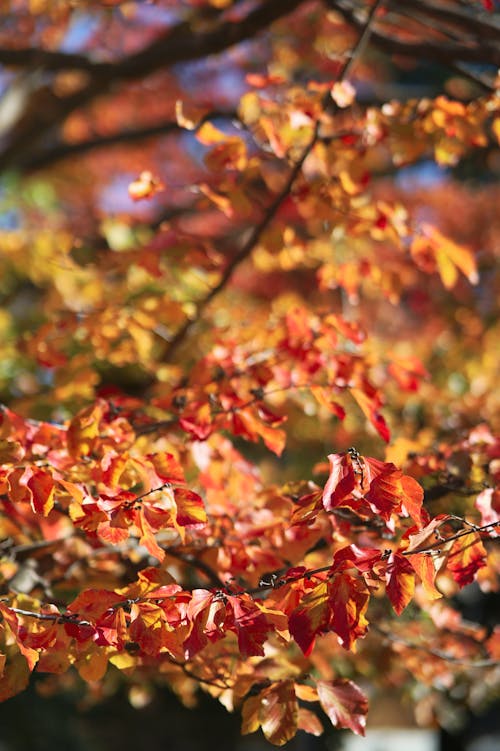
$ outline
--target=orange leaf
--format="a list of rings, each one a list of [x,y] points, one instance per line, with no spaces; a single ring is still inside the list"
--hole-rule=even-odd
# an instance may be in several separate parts
[[[324,729],[322,724],[318,717],[311,711],[302,707],[299,707],[298,720],[298,729],[302,730],[307,733],[316,736],[322,735]]]
[[[397,615],[400,615],[412,599],[415,587],[415,574],[413,569],[406,557],[397,552],[392,552],[388,560],[386,579],[387,579],[386,592]]]
[[[68,427],[67,436],[68,448],[71,454],[76,458],[83,456],[88,456],[92,451],[95,441],[99,435],[99,424],[103,414],[103,407],[101,403],[97,403],[79,412],[71,421]]]
[[[47,517],[54,505],[55,482],[51,474],[42,470],[38,470],[32,474],[26,484],[32,493],[31,504],[32,508],[35,513],[40,513]]]
[[[159,177],[154,175],[149,171],[142,171],[138,178],[129,184],[128,191],[130,198],[134,201],[145,199],[150,199],[157,193],[164,190],[165,186]]]
[[[408,559],[412,567],[417,574],[421,582],[427,597],[432,600],[439,599],[444,595],[435,587],[436,569],[432,555],[425,553],[408,555]]]
[[[434,227],[428,224],[422,224],[423,236],[416,237],[412,243],[411,252],[419,266],[428,273],[433,273],[435,264],[445,287],[449,289],[454,287],[458,279],[458,271],[462,272],[472,284],[476,284],[478,280],[477,268],[474,254],[470,249],[460,245],[445,236]]]
[[[108,656],[104,649],[97,651],[85,654],[75,665],[81,678],[88,682],[93,682],[101,680],[104,676],[107,670],[108,662]]]
[[[370,597],[369,592],[363,579],[358,576],[353,576],[345,572],[336,576],[329,584],[329,602],[332,612],[330,627],[339,637],[342,645],[345,649],[352,649],[357,639],[363,637],[366,633],[368,622],[365,617]]]

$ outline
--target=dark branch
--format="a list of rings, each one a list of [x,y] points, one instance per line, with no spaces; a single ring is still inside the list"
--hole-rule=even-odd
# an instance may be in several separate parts
[[[87,74],[89,81],[82,89],[65,97],[58,97],[50,90],[44,94],[47,102],[44,106],[35,108],[23,117],[23,127],[14,126],[0,159],[0,171],[28,158],[24,156],[33,152],[48,134],[57,129],[74,110],[85,105],[118,83],[142,78],[158,70],[165,70],[177,64],[198,60],[220,53],[244,41],[251,39],[282,17],[288,15],[306,0],[273,0],[273,2],[264,2],[238,22],[222,22],[214,29],[198,32],[185,22],[170,29],[144,49],[124,59],[112,63],[94,62],[83,56],[43,50],[12,50],[0,49],[0,62],[28,69],[35,65],[36,69],[51,72],[66,70],[81,70]],[[38,91],[35,91],[28,106],[34,102]]]
[[[500,46],[494,43],[490,44],[478,39],[477,43],[473,42],[468,38],[455,41],[434,40],[416,41],[409,42],[383,31],[380,27],[372,31],[371,38],[373,45],[385,52],[392,54],[435,62],[451,67],[461,63],[475,63],[498,68],[500,64]],[[351,5],[343,0],[326,0],[327,5],[340,13],[348,23],[358,30],[364,29],[364,25]],[[462,75],[467,75],[465,70]]]
[[[84,71],[94,77],[104,77],[115,81],[141,78],[159,69],[163,69],[181,63],[197,60],[220,53],[241,42],[252,38],[283,16],[288,15],[298,7],[305,0],[272,0],[272,2],[263,2],[239,22],[224,21],[213,30],[194,32],[190,23],[184,22],[168,29],[144,49],[123,59],[112,62],[95,61],[83,55],[29,48],[15,50],[0,48],[0,63],[20,68],[36,68],[52,72],[74,70]]]
[[[493,17],[487,22],[483,20],[474,13],[456,8],[452,8],[436,3],[430,3],[425,0],[390,0],[389,6],[397,12],[400,8],[405,8],[419,16],[429,19],[434,19],[445,22],[456,31],[464,34],[476,36],[479,41],[486,38],[491,39],[498,44],[500,37],[500,28]]]
[[[20,166],[28,171],[41,169],[70,157],[113,146],[143,141],[151,138],[165,136],[173,133],[186,132],[176,121],[168,120],[154,125],[120,131],[116,133],[99,136],[75,143],[58,142],[43,152],[28,160]],[[208,120],[219,118],[233,120],[237,119],[237,113],[233,111],[229,112],[221,111],[219,112],[210,112],[201,119],[196,129]]]

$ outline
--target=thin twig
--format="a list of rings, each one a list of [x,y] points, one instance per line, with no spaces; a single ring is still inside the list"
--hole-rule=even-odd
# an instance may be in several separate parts
[[[424,553],[429,553],[441,549],[443,545],[461,538],[465,536],[477,533],[478,534],[500,526],[500,521],[496,521],[480,527],[469,528],[465,530],[462,530],[451,536],[441,539],[436,542],[421,548],[414,550],[409,550],[401,551],[402,555],[409,556]],[[500,537],[496,538],[492,538],[488,538],[493,541],[497,540],[500,541]],[[444,519],[442,524],[445,524],[449,519]]]

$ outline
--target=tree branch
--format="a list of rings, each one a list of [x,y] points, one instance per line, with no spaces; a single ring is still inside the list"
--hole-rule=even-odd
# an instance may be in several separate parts
[[[43,152],[28,159],[18,166],[29,171],[41,169],[70,157],[84,154],[88,152],[122,144],[128,144],[174,133],[187,132],[185,128],[181,127],[176,121],[168,120],[154,125],[124,130],[110,134],[98,136],[74,143],[66,143],[61,140]],[[190,132],[195,132],[207,121],[218,118],[234,120],[238,117],[236,111],[213,111],[202,117],[194,130]]]
[[[224,51],[244,41],[251,39],[281,18],[291,13],[306,0],[274,0],[262,3],[239,22],[224,21],[209,31],[194,31],[190,24],[183,23],[169,29],[144,49],[124,59],[111,63],[94,61],[84,56],[38,49],[10,50],[0,49],[0,63],[29,69],[31,65],[48,72],[68,70],[81,70],[88,75],[89,81],[82,89],[65,97],[57,97],[50,88],[46,93],[46,104],[29,112],[29,117],[23,117],[23,126],[18,133],[17,123],[0,158],[0,170],[10,167],[39,145],[47,134],[61,125],[69,114],[107,91],[115,84],[142,78],[158,70],[164,70],[178,64],[199,60]],[[28,106],[36,101],[36,90],[28,102]]]
[[[457,64],[466,62],[499,67],[500,65],[500,46],[493,44],[488,44],[483,41],[471,45],[469,40],[444,42],[440,40],[435,42],[425,41],[406,42],[379,29],[372,31],[371,37],[373,45],[386,52],[397,55],[436,62],[452,68]],[[364,26],[363,22],[359,20],[354,8],[342,0],[324,0],[329,7],[339,12],[349,24],[360,31]],[[473,77],[478,84],[487,87],[486,83]],[[493,91],[493,85],[489,84],[488,88]],[[467,75],[467,71],[462,71],[462,75]]]
[[[169,28],[145,48],[122,59],[110,62],[96,61],[83,55],[46,50],[41,48],[8,49],[0,47],[0,63],[19,68],[36,68],[51,72],[79,70],[88,73],[93,77],[104,77],[116,81],[137,79],[149,74],[156,70],[218,54],[243,41],[251,39],[280,18],[289,14],[306,0],[272,0],[272,2],[263,2],[239,22],[223,21],[214,28],[207,31],[194,31],[190,22],[183,22]]]
[[[320,122],[318,118],[312,136],[299,158],[292,167],[285,185],[269,206],[261,220],[252,231],[249,237],[242,247],[229,263],[218,282],[198,305],[195,316],[186,320],[174,336],[167,348],[163,358],[166,363],[170,361],[193,327],[201,318],[204,311],[213,300],[226,286],[232,277],[235,270],[249,257],[259,241],[263,233],[277,214],[280,208],[290,193],[298,177],[307,158],[311,153],[319,139]],[[342,81],[348,78],[359,56],[366,47],[375,15],[383,0],[376,0],[370,11],[368,18],[362,29],[360,36],[337,80]],[[324,106],[331,101],[329,92],[324,99]]]
[[[394,11],[398,12],[399,8],[406,7],[409,11],[429,19],[434,19],[446,22],[456,30],[469,35],[475,35],[479,42],[483,39],[487,38],[492,40],[497,43],[500,37],[500,28],[493,17],[487,22],[483,21],[477,14],[456,8],[452,8],[436,3],[430,3],[425,0],[389,0],[389,5]]]

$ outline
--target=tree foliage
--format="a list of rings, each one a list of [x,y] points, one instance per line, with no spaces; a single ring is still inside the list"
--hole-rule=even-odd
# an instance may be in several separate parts
[[[0,697],[5,700],[23,690],[36,670],[46,694],[82,682],[94,700],[124,681],[136,692],[150,681],[168,685],[189,706],[200,688],[241,713],[244,734],[261,729],[271,744],[282,745],[300,730],[321,735],[318,707],[334,725],[363,735],[371,687],[399,686],[413,696],[420,722],[442,721],[458,686],[461,701],[474,707],[499,690],[500,628],[464,620],[458,606],[460,589],[475,582],[486,592],[498,591],[500,506],[495,345],[499,335],[496,317],[500,124],[498,18],[490,1],[364,0],[159,0],[154,3],[20,0],[0,4],[5,17],[0,32],[1,308],[0,529]]]

